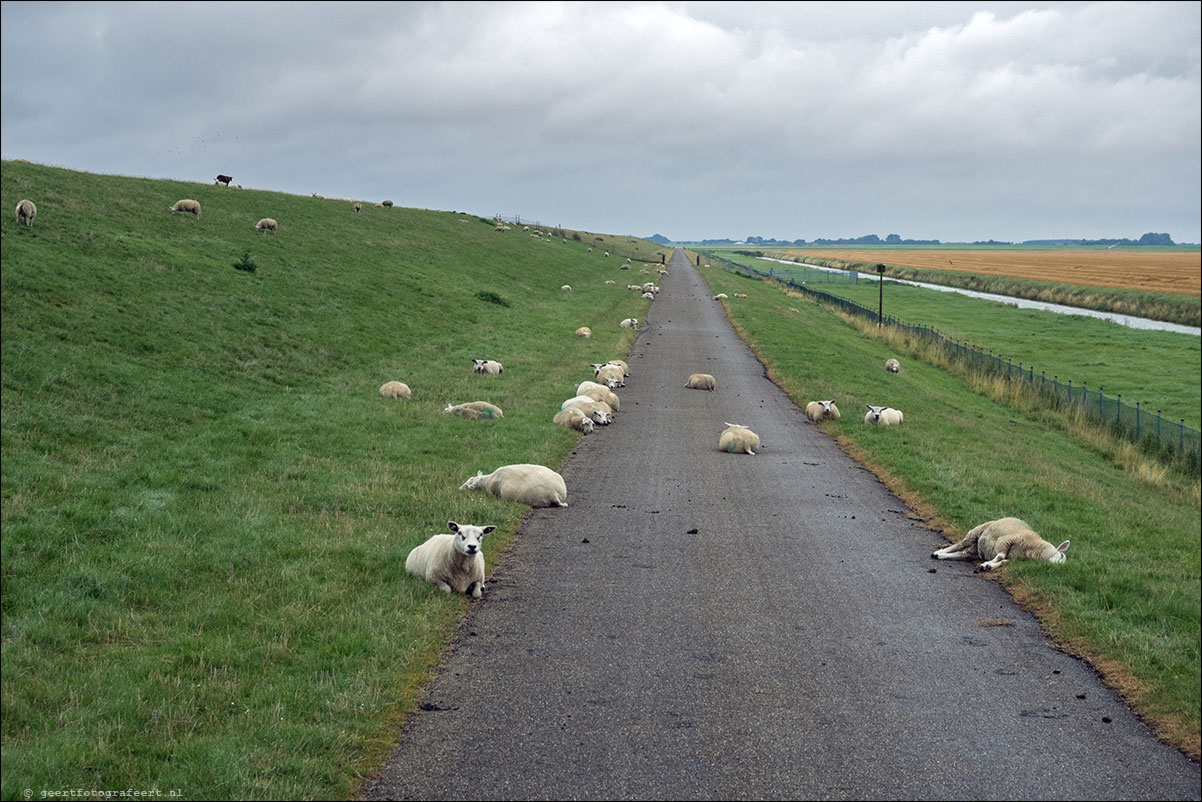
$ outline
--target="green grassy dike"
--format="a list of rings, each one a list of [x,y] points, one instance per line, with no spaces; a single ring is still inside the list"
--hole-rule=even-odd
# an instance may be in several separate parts
[[[396,727],[470,604],[403,574],[407,552],[453,520],[499,526],[484,544],[492,567],[528,508],[457,489],[469,475],[515,461],[560,466],[578,438],[550,420],[594,362],[625,355],[634,334],[617,326],[623,317],[642,317],[648,303],[626,289],[617,254],[660,259],[654,243],[572,231],[548,243],[469,215],[367,205],[358,216],[346,202],[168,181],[96,175],[5,161],[1,194],[6,209],[28,196],[39,208],[32,230],[6,216],[2,236],[2,663],[3,799],[74,789],[156,789],[185,798],[320,799],[351,796],[392,746]],[[501,420],[473,421],[442,414],[447,403],[490,400],[506,412]],[[414,392],[408,403],[381,398],[376,391],[387,380],[405,380]],[[498,378],[472,374],[472,358],[496,359],[506,366]],[[202,203],[200,220],[167,212],[182,197]],[[279,220],[275,236],[253,230],[262,216]],[[593,340],[573,336],[582,324],[593,328]],[[234,269],[247,253],[255,271]]]
[[[999,401],[971,387],[965,378],[931,364],[907,358],[899,375],[883,371],[884,360],[900,355],[892,347],[820,305],[787,294],[772,283],[713,268],[701,268],[714,293],[746,293],[749,298],[725,301],[731,321],[764,361],[775,381],[800,405],[814,399],[836,399],[843,419],[822,424],[825,431],[953,539],[980,522],[1011,515],[1023,518],[1050,541],[1072,540],[1064,565],[1010,562],[999,578],[1018,600],[1036,613],[1053,639],[1092,663],[1169,742],[1198,759],[1200,721],[1200,527],[1197,482],[1165,470],[1148,474],[1122,467],[1104,443],[1093,443],[1069,422]],[[902,409],[906,422],[897,428],[879,429],[862,424],[865,403]],[[898,569],[926,571],[925,563]]]

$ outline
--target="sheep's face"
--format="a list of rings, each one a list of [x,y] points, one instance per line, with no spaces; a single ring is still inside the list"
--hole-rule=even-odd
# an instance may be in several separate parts
[[[478,490],[482,485],[483,479],[483,475],[481,471],[478,471],[477,475],[471,477],[461,485],[460,490]]]
[[[866,405],[869,410],[869,416],[873,423],[879,422],[881,414],[886,407],[878,406]]]
[[[1063,541],[1057,548],[1054,554],[1047,560],[1052,563],[1064,563],[1066,560],[1066,552],[1069,546],[1070,541]]]
[[[834,413],[833,406],[834,402],[832,399],[828,401],[820,401],[822,408],[824,417],[833,417]]]
[[[454,547],[457,552],[466,556],[472,556],[479,553],[481,549],[483,536],[495,530],[495,526],[490,525],[482,527],[471,525],[460,525],[451,520],[448,524],[451,531],[455,535]]]
[[[473,371],[479,373],[483,373],[485,369],[485,364],[486,360],[474,359],[474,364]]]
[[[589,434],[593,433],[594,429],[594,421],[586,417],[581,420],[581,429],[584,434]]]

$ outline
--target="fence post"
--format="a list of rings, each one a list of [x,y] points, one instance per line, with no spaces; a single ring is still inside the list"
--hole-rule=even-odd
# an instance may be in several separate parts
[[[1116,422],[1121,423],[1121,394],[1118,394],[1116,403],[1117,407]]]
[[[1099,397],[1099,417],[1104,420],[1103,392],[1103,388],[1099,387],[1098,395]]]
[[[1162,417],[1160,408],[1157,411],[1157,429],[1156,427],[1157,435],[1157,439],[1159,443],[1161,440],[1161,423]]]
[[[1141,416],[1140,414],[1141,410],[1139,400],[1136,403],[1136,436],[1137,441],[1141,440]]]
[[[1184,452],[1184,419],[1182,418],[1179,424],[1179,447],[1182,452]]]
[[[1087,401],[1087,382],[1083,381],[1082,386],[1082,395],[1081,404],[1083,408]]]

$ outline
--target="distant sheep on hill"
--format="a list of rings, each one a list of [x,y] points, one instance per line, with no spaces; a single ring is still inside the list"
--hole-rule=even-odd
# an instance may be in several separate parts
[[[278,224],[276,220],[272,218],[263,218],[256,225],[256,231],[270,231],[274,233],[278,231]]]
[[[37,212],[35,204],[31,200],[23,199],[16,205],[16,218],[17,222],[24,222],[29,227],[33,227],[33,222]]]
[[[173,214],[178,213],[192,213],[197,220],[201,215],[201,208],[199,202],[193,199],[183,199],[176,202],[170,209]]]
[[[474,364],[473,368],[473,372],[488,375],[500,375],[504,369],[502,364],[496,361],[490,360],[473,359]]]
[[[388,381],[379,388],[379,395],[388,398],[407,400],[411,398],[411,391],[408,385],[399,381]]]
[[[900,370],[900,365],[897,359],[890,358],[892,359],[887,360],[885,364],[885,369],[889,372],[894,373],[898,373]]]
[[[386,208],[390,208],[394,205],[393,201],[389,200],[383,200],[380,205]]]
[[[362,208],[362,204],[359,202],[355,202],[353,206],[354,210],[356,213],[360,213]]]

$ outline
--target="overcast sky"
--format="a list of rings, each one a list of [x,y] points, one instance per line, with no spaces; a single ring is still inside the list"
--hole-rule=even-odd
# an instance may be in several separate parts
[[[758,236],[804,240],[877,234],[950,241],[1125,237],[1166,231],[1178,242],[1201,242],[1200,3],[1049,2],[789,3],[94,3],[2,2],[2,156],[93,172],[210,182],[220,172],[246,187],[370,200],[393,199],[398,205],[510,215],[599,232],[688,239]]]

